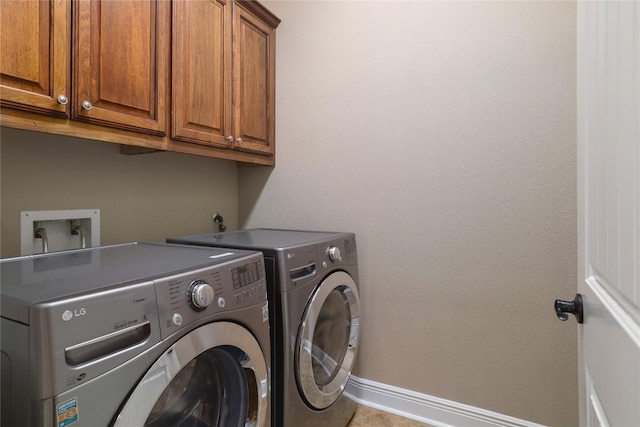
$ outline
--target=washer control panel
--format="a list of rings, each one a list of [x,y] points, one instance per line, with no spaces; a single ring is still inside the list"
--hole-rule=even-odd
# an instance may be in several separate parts
[[[215,294],[213,289],[207,282],[198,279],[191,282],[187,291],[187,301],[192,309],[199,312],[205,310],[213,301]]]
[[[266,302],[266,283],[264,263],[262,254],[257,252],[240,260],[232,261],[201,269],[155,280],[161,335],[163,339],[190,324],[198,321],[208,316],[228,310],[234,310]]]
[[[246,300],[250,300],[256,295],[261,295],[266,294],[266,286],[264,262],[252,262],[232,269],[231,274],[233,286],[233,295],[234,303],[238,304]]]
[[[341,253],[340,248],[334,245],[330,245],[327,249],[326,252],[330,260],[330,261],[334,262],[338,261],[342,261]]]

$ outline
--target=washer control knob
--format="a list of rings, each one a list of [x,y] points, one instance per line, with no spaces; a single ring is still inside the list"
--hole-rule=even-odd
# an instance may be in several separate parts
[[[340,249],[337,247],[332,245],[328,247],[327,252],[329,259],[333,262],[338,261],[342,261]]]
[[[214,298],[214,291],[212,287],[207,283],[201,280],[196,280],[191,283],[188,289],[187,296],[188,301],[192,308],[197,311],[202,311],[212,303]]]
[[[182,316],[178,313],[174,313],[172,317],[172,323],[176,326],[181,326],[183,322],[183,320]]]

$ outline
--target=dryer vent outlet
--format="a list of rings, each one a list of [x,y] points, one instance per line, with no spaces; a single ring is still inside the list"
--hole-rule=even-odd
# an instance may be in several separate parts
[[[215,212],[212,217],[213,221],[217,224],[218,228],[217,230],[218,232],[222,232],[226,231],[226,226],[224,222],[223,218],[219,213]]]

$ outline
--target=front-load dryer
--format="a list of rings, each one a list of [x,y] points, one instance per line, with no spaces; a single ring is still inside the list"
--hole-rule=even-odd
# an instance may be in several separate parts
[[[250,229],[240,231],[171,238],[166,242],[196,245],[258,250],[264,253],[266,269],[272,331],[272,405],[273,425],[277,427],[339,427],[347,425],[355,411],[356,404],[345,396],[343,392],[351,374],[358,346],[360,317],[356,239],[353,233],[266,229]]]
[[[261,252],[158,244],[134,243],[1,260],[1,283],[2,427],[126,427],[159,426],[184,427],[207,426],[233,427],[270,425],[270,341],[264,264]]]

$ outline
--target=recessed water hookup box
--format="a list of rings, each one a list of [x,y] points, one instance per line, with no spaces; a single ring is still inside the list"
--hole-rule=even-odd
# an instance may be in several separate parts
[[[23,211],[20,213],[21,255],[27,255],[96,246],[100,246],[100,209],[82,209],[80,210]]]

